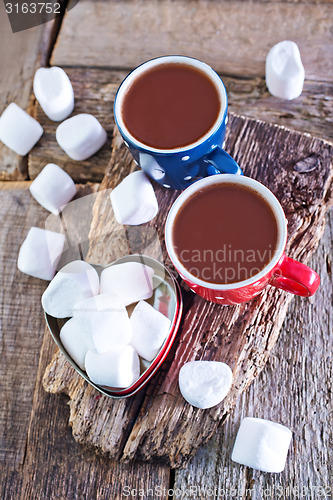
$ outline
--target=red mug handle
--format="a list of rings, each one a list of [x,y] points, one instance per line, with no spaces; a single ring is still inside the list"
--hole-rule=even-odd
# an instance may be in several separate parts
[[[274,286],[288,292],[292,293],[296,295],[308,297],[313,295],[318,289],[320,282],[320,277],[316,272],[307,266],[289,257],[284,253],[279,263],[272,276],[269,283]]]

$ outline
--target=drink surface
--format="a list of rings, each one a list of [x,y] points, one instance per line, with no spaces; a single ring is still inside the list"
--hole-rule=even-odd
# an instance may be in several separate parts
[[[206,134],[212,127],[216,121],[221,108],[221,104],[218,92],[214,84],[206,74],[193,66],[177,63],[164,63],[146,71],[137,77],[126,92],[122,106],[122,118],[127,128],[134,138],[148,146],[159,149],[173,149],[183,147],[194,143]]]
[[[178,258],[191,274],[205,281],[216,284],[236,283],[252,277],[264,268],[271,260],[277,245],[278,233],[277,223],[272,209],[263,198],[254,191],[238,184],[224,183],[206,187],[198,191],[185,202],[175,217],[172,236],[173,245]]]

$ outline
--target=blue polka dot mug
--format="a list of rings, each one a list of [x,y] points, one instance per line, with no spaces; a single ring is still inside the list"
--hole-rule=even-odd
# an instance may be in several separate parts
[[[224,173],[229,174],[238,174],[242,175],[242,171],[234,159],[222,149],[228,119],[227,114],[228,102],[224,84],[216,72],[208,65],[198,60],[183,56],[163,56],[148,61],[137,67],[124,79],[117,92],[114,105],[114,114],[116,123],[125,143],[138,165],[154,180],[165,187],[182,190],[197,180],[207,176]],[[127,93],[131,86],[143,73],[160,65],[169,63],[190,66],[205,74],[213,84],[218,93],[220,106],[217,117],[207,132],[194,142],[187,145],[170,149],[153,147],[145,144],[136,138],[126,126],[123,115],[123,105]]]

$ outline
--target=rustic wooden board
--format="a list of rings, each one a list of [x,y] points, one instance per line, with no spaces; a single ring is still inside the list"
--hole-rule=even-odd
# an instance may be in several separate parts
[[[0,98],[0,115],[11,101],[13,101],[27,111],[31,113],[33,100],[31,95],[32,91],[32,82],[34,74],[39,65],[44,63],[52,37],[52,32],[55,22],[51,21],[47,24],[24,31],[13,34],[10,25],[5,9],[4,2],[0,2],[0,35],[1,39],[0,50],[0,85],[1,89]],[[26,158],[19,156],[0,142],[0,180],[15,180],[27,178],[27,163]]]
[[[265,368],[238,400],[230,418],[223,427],[216,432],[213,439],[201,448],[185,469],[175,473],[175,481],[171,486],[184,492],[184,499],[192,498],[185,492],[194,487],[203,492],[209,490],[220,490],[220,498],[240,498],[244,500],[261,500],[265,498],[285,498],[296,499],[301,497],[296,491],[303,491],[303,498],[308,500],[329,499],[332,494],[333,460],[332,452],[333,430],[330,424],[332,417],[333,341],[332,337],[333,325],[332,305],[333,301],[333,278],[331,266],[333,251],[333,214],[331,210],[327,217],[325,232],[318,249],[313,255],[309,264],[321,275],[321,285],[315,297],[305,301],[301,298],[296,298],[291,302],[277,343],[272,350]],[[289,427],[293,433],[293,438],[288,456],[285,471],[281,474],[262,473],[239,465],[231,461],[230,457],[240,421],[245,415],[275,420]],[[239,492],[239,496],[231,495],[232,491]]]
[[[44,328],[43,319],[39,313],[40,305],[35,296],[40,296],[45,286],[43,282],[24,275],[18,271],[16,263],[19,248],[31,226],[40,225],[43,219],[43,210],[35,203],[31,203],[31,197],[26,182],[11,183],[11,189],[0,189],[1,217],[0,253],[1,257],[1,317],[2,342],[0,370],[0,378],[2,402],[0,406],[0,433],[1,437],[0,460],[8,464],[17,464],[23,462],[30,409],[35,382],[36,370]],[[33,344],[26,331],[35,331]],[[27,317],[28,311],[32,319],[31,323],[27,329]],[[25,360],[17,371],[17,359]],[[25,316],[19,313],[25,304]],[[0,183],[0,187],[8,187],[9,183]]]
[[[108,140],[105,146],[94,156],[83,162],[76,162],[70,159],[61,149],[56,142],[55,135],[57,124],[48,119],[37,103],[35,107],[35,116],[44,128],[44,135],[28,157],[29,178],[34,179],[44,167],[48,163],[52,161],[62,166],[72,177],[76,182],[101,181],[107,169],[110,156],[110,147],[114,124],[113,111],[113,104],[116,91],[128,72],[119,70],[67,67],[66,71],[72,82],[75,95],[75,109],[73,115],[82,112],[90,112],[98,118],[108,132]],[[332,138],[333,94],[333,83],[328,82],[306,81],[301,97],[292,101],[286,101],[275,98],[269,94],[264,79],[260,77],[248,78],[239,78],[222,75],[228,93],[229,109],[239,114],[243,114],[252,118],[270,121],[328,139]]]
[[[264,75],[265,58],[270,48],[279,41],[287,39],[293,40],[299,45],[306,72],[306,78],[324,81],[333,81],[333,34],[331,28],[331,20],[333,16],[333,4],[322,4],[319,10],[317,5],[310,4],[245,2],[212,0],[163,0],[93,1],[81,0],[79,4],[66,15],[51,61],[52,65],[69,66],[83,66],[125,68],[130,69],[150,58],[166,54],[178,54],[189,55],[205,61],[221,73],[242,76]]]
[[[209,303],[183,288],[185,311],[183,322],[170,356],[146,389],[133,398],[117,401],[102,397],[96,401],[96,392],[80,377],[58,352],[44,374],[44,388],[51,392],[66,392],[70,397],[70,421],[75,439],[94,446],[114,458],[126,460],[137,458],[145,460],[161,460],[176,468],[184,466],[201,444],[210,438],[220,423],[224,422],[239,396],[263,368],[275,343],[292,296],[270,287],[251,302],[239,306],[225,307]],[[316,248],[324,227],[324,216],[332,197],[332,175],[331,160],[333,149],[329,144],[314,138],[261,122],[231,115],[226,148],[244,168],[245,174],[260,180],[277,195],[285,209],[289,227],[288,254],[305,262]],[[234,383],[231,392],[223,403],[207,411],[195,409],[184,402],[179,392],[177,379],[180,365],[194,359],[219,359],[228,363],[234,371]],[[87,256],[87,260],[100,263],[107,262],[116,255],[112,234],[113,223],[110,206],[103,191],[112,187],[134,167],[120,138],[116,134],[109,171],[101,185],[100,194],[94,206],[91,237],[94,242]],[[160,208],[157,218],[150,224],[158,230],[163,242],[163,225],[169,208],[177,193],[155,186]],[[296,162],[314,155],[318,160],[317,168],[308,173],[299,173],[294,169]],[[100,244],[94,239],[102,233]]]

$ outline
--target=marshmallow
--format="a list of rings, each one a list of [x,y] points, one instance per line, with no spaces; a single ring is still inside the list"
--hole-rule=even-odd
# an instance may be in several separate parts
[[[93,345],[89,338],[84,335],[82,328],[80,324],[75,318],[72,318],[66,322],[60,331],[60,339],[63,345],[67,352],[70,356],[83,371],[85,368],[84,362],[86,354],[89,349],[93,349]]]
[[[8,147],[18,154],[23,156],[27,155],[32,148],[40,139],[43,133],[43,129],[39,123],[25,111],[14,103],[11,103],[2,114],[0,118],[0,140]]]
[[[35,96],[46,115],[53,121],[62,121],[70,115],[74,108],[74,94],[71,82],[63,69],[55,66],[50,68],[39,68],[36,72],[34,77],[33,88]]]
[[[47,314],[57,318],[64,318],[73,316],[73,308],[76,303],[93,296],[99,294],[99,277],[97,271],[89,264],[83,261],[77,260],[68,264],[61,269],[50,283],[42,296],[42,305]]]
[[[126,388],[133,384],[140,376],[140,363],[139,358],[135,350],[129,345],[127,345],[108,352],[100,354],[90,350],[87,353],[85,360],[85,368],[90,379],[95,383],[99,385],[117,388]]]
[[[45,280],[51,280],[55,274],[57,265],[60,259],[63,249],[65,241],[65,236],[59,233],[35,227],[32,227],[29,231],[27,236],[20,248],[19,252],[17,265],[20,271],[31,276]]]
[[[126,308],[117,295],[113,294],[101,294],[84,300],[74,305],[73,315],[91,341],[94,349],[100,353],[106,352],[112,349],[129,343],[131,339],[131,327],[129,317]]]
[[[59,145],[65,152],[68,156],[74,160],[79,161],[85,160],[93,155],[103,146],[107,139],[107,134],[97,119],[92,114],[79,114],[67,119],[58,126],[56,132],[56,139]]]
[[[239,428],[231,457],[233,461],[261,471],[275,473],[282,472],[285,466],[286,459],[292,436],[291,431],[286,427],[280,424],[267,420],[247,417],[243,419]]]
[[[142,170],[129,174],[117,187],[113,189],[110,195],[111,202],[117,222],[121,224],[134,225],[139,225],[148,222],[154,218],[158,211],[158,205],[154,190],[149,180]]]
[[[51,163],[46,165],[30,186],[30,191],[32,195],[40,205],[51,212],[55,215],[58,215],[62,207],[68,203],[76,194],[76,188],[74,183],[70,176],[61,168],[57,165]]]
[[[296,43],[289,41],[282,41],[273,46],[270,50],[266,58],[266,83],[269,91],[273,96],[289,100],[299,97],[303,88],[305,73],[302,63],[299,49]]]
[[[136,306],[131,314],[130,321],[132,329],[132,337],[131,344],[136,350],[141,357],[148,361],[152,361],[155,357],[160,349],[170,330],[171,322],[168,318],[152,307],[151,305],[144,301],[140,301]]]
[[[128,262],[120,264],[112,265],[104,269],[101,274],[101,293],[113,293],[119,296],[125,305],[126,306],[132,303],[143,299],[147,299],[151,297],[153,292],[153,283],[152,279],[154,274],[154,270],[148,266],[137,262]]]
[[[228,365],[224,363],[216,361],[193,361],[183,365],[180,370],[179,375],[179,386],[181,394],[188,403],[195,407],[203,409],[210,408],[218,404],[225,398],[229,391],[232,383],[232,372]]]

